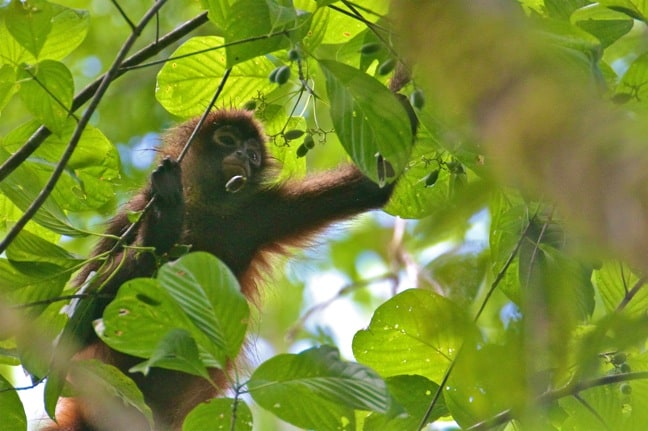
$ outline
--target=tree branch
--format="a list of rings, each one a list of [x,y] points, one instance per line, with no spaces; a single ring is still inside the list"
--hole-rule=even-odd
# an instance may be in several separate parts
[[[164,49],[209,21],[208,20],[206,11],[191,20],[178,27],[161,38],[143,48],[122,62],[117,70],[111,76],[111,82],[121,76],[134,66],[154,56]],[[45,139],[51,135],[51,131],[44,126],[40,126],[23,146],[10,156],[0,167],[0,181],[2,181],[33,153],[42,143]],[[97,90],[108,74],[108,71],[84,88],[74,99],[70,111],[74,112],[94,96]]]
[[[0,243],[0,253],[4,252],[7,247],[20,232],[27,223],[35,214],[49,196],[63,172],[77,145],[86,126],[112,81],[118,76],[120,66],[121,66],[125,57],[143,29],[152,18],[156,15],[158,11],[166,2],[166,0],[158,0],[154,4],[147,12],[134,30],[122,46],[113,63],[110,68],[101,81],[88,107],[80,119],[74,131],[66,149],[45,186],[33,202]]]

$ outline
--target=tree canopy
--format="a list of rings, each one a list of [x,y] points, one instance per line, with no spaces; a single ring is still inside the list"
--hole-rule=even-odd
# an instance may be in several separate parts
[[[375,183],[397,183],[385,212],[328,231],[314,248],[276,265],[258,309],[248,305],[228,267],[207,253],[186,253],[172,263],[194,277],[179,280],[165,263],[154,277],[127,281],[93,328],[110,347],[143,359],[131,372],[144,373],[157,366],[207,378],[207,367],[222,367],[242,351],[247,336],[257,359],[239,371],[227,396],[199,406],[185,420],[182,431],[231,429],[408,430],[451,428],[470,430],[644,430],[648,421],[648,278],[648,122],[648,3],[641,0],[455,0],[451,2],[400,0],[224,0],[133,2],[6,0],[0,3],[0,411],[4,430],[24,430],[39,424],[22,394],[41,388],[43,414],[53,416],[57,398],[85,390],[68,384],[60,376],[63,355],[56,342],[67,323],[69,310],[89,297],[70,285],[110,216],[148,179],[160,133],[178,122],[219,107],[248,109],[263,123],[283,180],[350,161]],[[105,387],[152,421],[150,410],[131,378],[98,361],[75,361],[73,368],[90,387]],[[408,100],[420,124],[415,137],[401,100]],[[15,382],[18,366],[30,374],[33,384],[25,387]],[[332,309],[346,312],[326,320]],[[332,329],[343,327],[352,339]]]

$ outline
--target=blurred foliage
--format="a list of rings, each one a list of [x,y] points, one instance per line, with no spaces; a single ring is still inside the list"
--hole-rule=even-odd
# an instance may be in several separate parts
[[[73,274],[80,269],[105,220],[148,178],[162,132],[181,119],[202,114],[219,86],[224,85],[216,106],[251,109],[265,125],[273,157],[282,163],[280,180],[351,161],[377,183],[397,182],[386,214],[373,214],[328,230],[312,248],[273,265],[259,309],[248,308],[230,271],[208,254],[190,254],[161,268],[156,278],[128,281],[94,329],[110,347],[141,357],[137,372],[160,366],[207,378],[206,367],[220,367],[241,350],[246,330],[252,342],[250,370],[239,370],[229,397],[196,407],[185,420],[183,431],[215,429],[414,430],[447,426],[473,430],[643,430],[648,422],[647,290],[648,244],[648,148],[645,142],[648,107],[648,3],[637,0],[412,1],[214,0],[167,2],[141,30],[137,24],[152,6],[147,2],[4,0],[0,4],[0,224],[5,239],[0,244],[0,363],[29,371],[37,388],[48,377],[43,408],[51,414],[59,395],[69,393],[52,360],[54,342],[66,322]],[[78,385],[74,390],[112,394],[151,421],[151,413],[131,379],[105,364],[80,361],[75,368],[93,387]],[[28,419],[8,367],[0,368],[0,406],[4,429],[25,430]],[[193,276],[194,284],[175,280],[170,264]],[[134,39],[125,62],[113,64],[129,37]],[[50,194],[34,214],[24,215],[43,192]],[[408,121],[412,112],[420,124],[414,137]],[[107,91],[101,95],[99,84],[108,75]],[[16,224],[26,225],[13,237]]]

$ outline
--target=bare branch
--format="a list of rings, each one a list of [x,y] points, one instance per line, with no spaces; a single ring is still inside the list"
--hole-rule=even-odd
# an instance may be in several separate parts
[[[20,232],[27,223],[35,214],[51,193],[64,170],[66,165],[71,157],[91,116],[97,108],[102,98],[112,81],[117,76],[120,67],[128,52],[138,37],[140,32],[155,15],[160,8],[165,4],[166,0],[158,0],[154,4],[146,13],[134,31],[125,42],[122,46],[113,63],[101,82],[88,107],[79,121],[65,151],[61,157],[49,180],[36,198],[22,216],[11,229],[6,236],[0,243],[0,253],[4,252],[7,247]]]
[[[143,48],[122,62],[119,68],[111,77],[111,81],[116,79],[138,64],[142,63],[204,24],[208,22],[207,13],[205,12],[178,27],[158,40]],[[2,181],[33,153],[52,132],[44,126],[40,126],[25,144],[8,158],[0,167],[0,181]],[[108,72],[99,77],[94,81],[83,89],[74,99],[71,108],[71,112],[75,111],[93,97],[97,90],[108,74]]]

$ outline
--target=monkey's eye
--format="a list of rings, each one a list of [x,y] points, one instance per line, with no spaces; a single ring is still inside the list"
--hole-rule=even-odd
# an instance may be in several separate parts
[[[225,147],[234,147],[238,145],[239,141],[238,137],[232,132],[226,128],[222,128],[215,131],[213,135],[213,139],[216,143]]]
[[[252,163],[257,164],[259,160],[259,156],[258,156],[257,152],[250,150],[247,152],[248,158]]]

